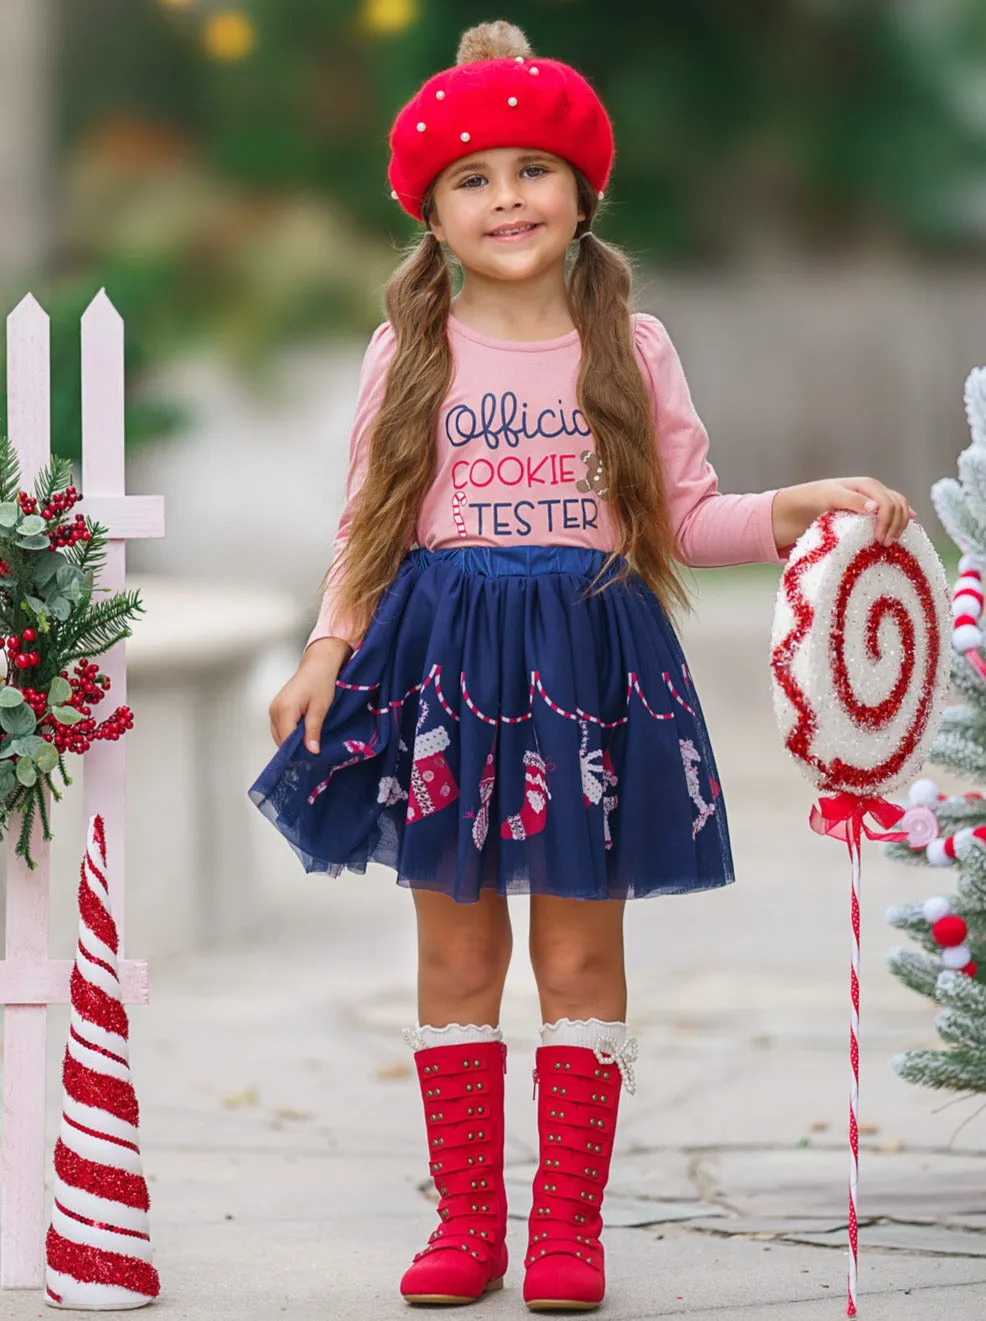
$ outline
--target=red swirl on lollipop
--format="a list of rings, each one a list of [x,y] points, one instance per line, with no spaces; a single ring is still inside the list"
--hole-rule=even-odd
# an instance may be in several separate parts
[[[947,680],[948,648],[942,643],[951,621],[946,581],[939,559],[923,531],[912,523],[899,540],[884,546],[873,539],[874,517],[831,511],[818,519],[799,541],[784,571],[775,617],[771,664],[775,708],[786,746],[810,780],[823,789],[862,794],[883,794],[912,776],[922,763],[937,726]]]

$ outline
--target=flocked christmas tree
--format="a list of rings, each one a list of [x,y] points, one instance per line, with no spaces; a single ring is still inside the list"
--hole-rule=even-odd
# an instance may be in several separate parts
[[[890,908],[887,921],[912,937],[918,948],[892,949],[887,956],[892,971],[907,985],[943,1005],[934,1022],[944,1047],[908,1051],[893,1061],[896,1072],[909,1081],[931,1087],[986,1092],[986,798],[978,791],[952,796],[941,794],[930,779],[911,786],[908,811],[900,826],[908,831],[908,842],[884,845],[890,857],[928,867],[945,883],[933,898]],[[986,577],[986,368],[977,368],[966,379],[965,399],[972,440],[958,459],[959,479],[942,479],[932,489],[932,500],[942,523],[963,554],[953,596],[952,683],[958,702],[946,710],[929,760],[976,782],[986,782],[986,662],[983,657],[983,584]]]

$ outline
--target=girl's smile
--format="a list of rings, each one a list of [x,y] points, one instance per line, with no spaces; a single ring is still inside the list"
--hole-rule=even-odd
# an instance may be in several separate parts
[[[515,223],[508,227],[500,227],[486,235],[500,242],[518,242],[528,237],[542,227],[541,222],[533,223],[529,222],[521,224]]]

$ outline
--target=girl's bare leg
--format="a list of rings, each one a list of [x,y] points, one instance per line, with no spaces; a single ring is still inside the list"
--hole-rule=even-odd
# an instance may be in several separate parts
[[[484,889],[477,903],[458,903],[440,892],[414,890],[418,943],[418,1022],[441,1028],[451,1023],[498,1026],[504,983],[512,951],[512,935],[506,898]]]
[[[607,1022],[623,1022],[626,1016],[627,998],[623,935],[624,900],[580,900],[541,895],[531,896],[530,927],[530,958],[538,988],[543,1022],[552,1023],[563,1017],[579,1021],[594,1018]]]

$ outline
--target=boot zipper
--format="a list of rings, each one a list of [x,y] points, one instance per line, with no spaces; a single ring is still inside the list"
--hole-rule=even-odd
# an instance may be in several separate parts
[[[539,1072],[537,1068],[535,1068],[532,1075],[533,1079],[533,1085],[532,1100],[536,1099],[539,1080]]]

